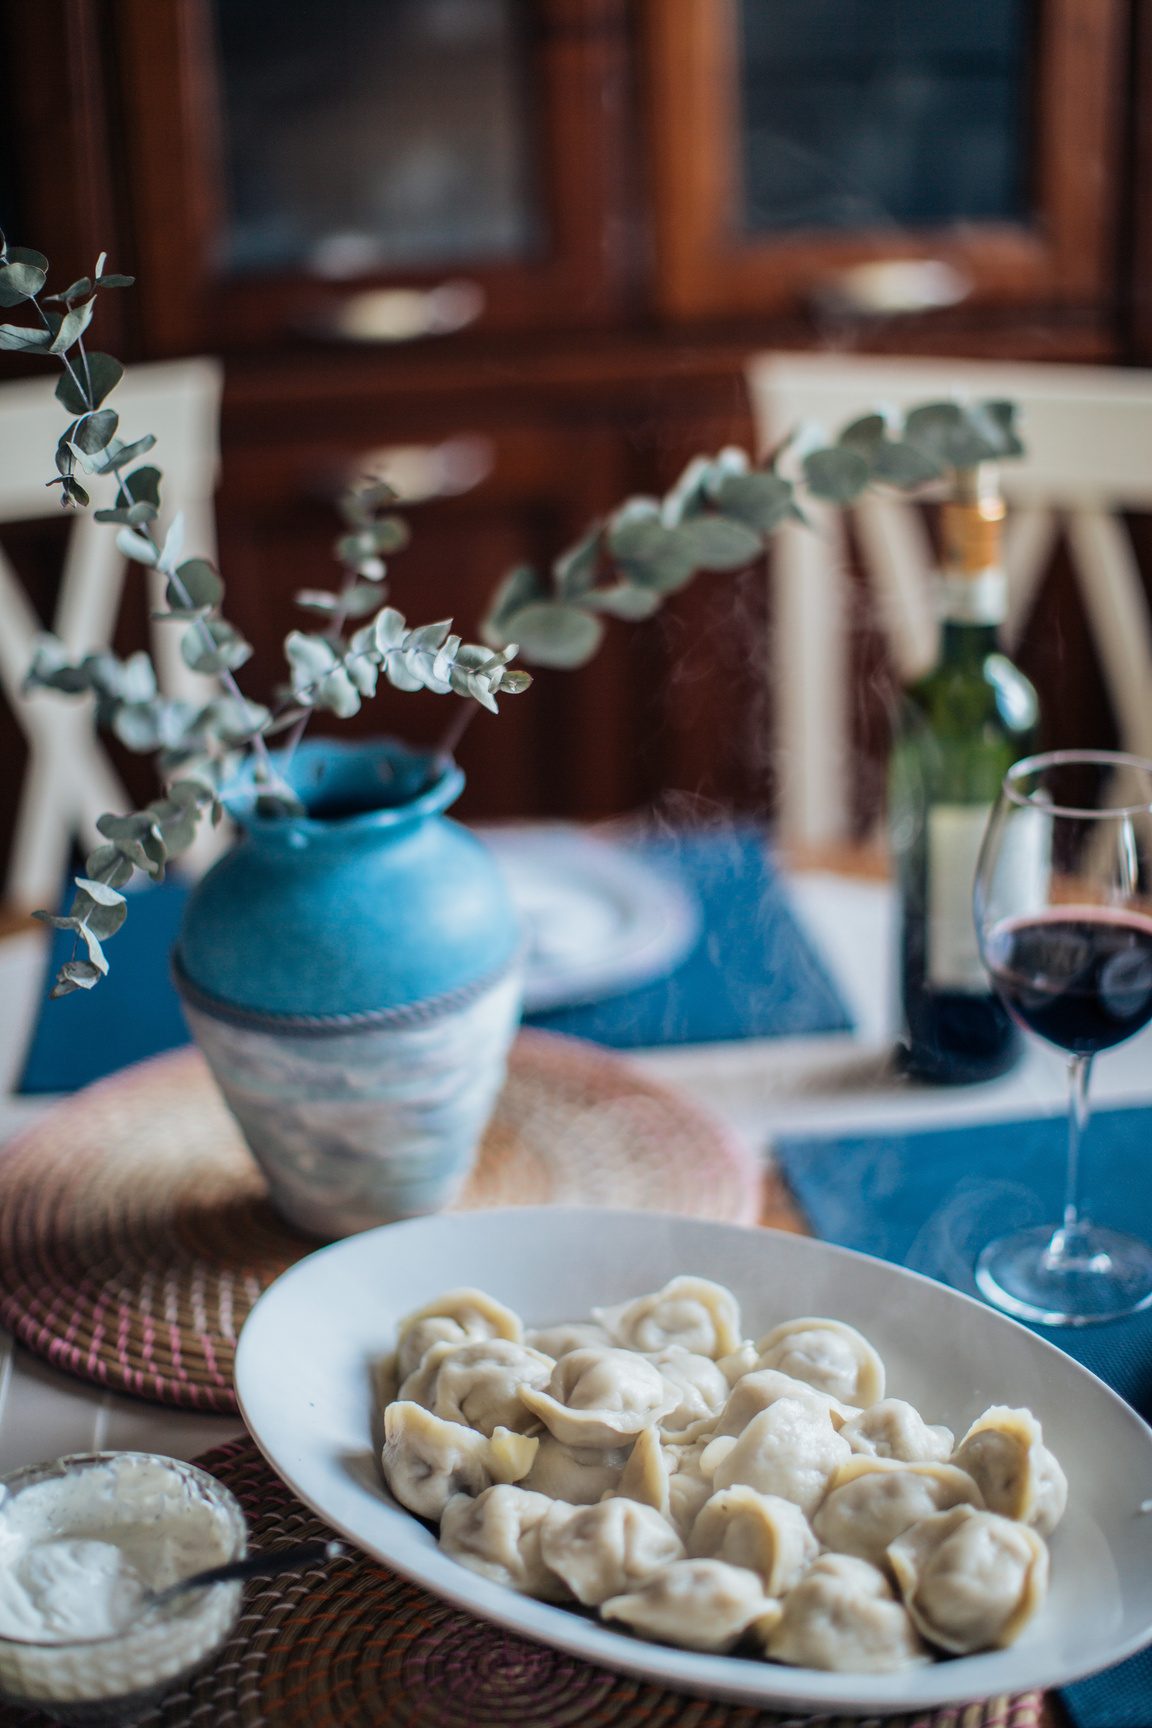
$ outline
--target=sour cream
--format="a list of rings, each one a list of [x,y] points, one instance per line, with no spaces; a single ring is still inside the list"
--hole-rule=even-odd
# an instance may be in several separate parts
[[[29,1701],[75,1701],[120,1697],[151,1690],[198,1663],[227,1636],[239,1604],[240,1586],[232,1584],[192,1593],[158,1609],[149,1596],[198,1571],[237,1557],[244,1551],[244,1517],[230,1494],[210,1477],[190,1465],[145,1454],[98,1454],[19,1472],[0,1485],[0,1692]]]

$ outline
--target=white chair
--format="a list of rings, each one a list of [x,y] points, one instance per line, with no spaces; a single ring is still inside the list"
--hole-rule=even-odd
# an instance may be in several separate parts
[[[23,693],[21,687],[41,625],[2,547],[2,524],[60,514],[58,488],[44,485],[54,472],[54,449],[68,417],[54,397],[54,377],[0,387],[0,683],[29,744],[29,761],[21,792],[2,898],[15,908],[55,904],[75,837],[87,848],[100,842],[94,822],[106,810],[127,811],[132,802],[94,730],[92,698],[61,698],[49,692]],[[162,528],[180,510],[185,514],[188,553],[215,557],[213,498],[219,463],[218,424],[223,372],[215,359],[196,359],[131,368],[107,404],[120,414],[120,436],[130,441],[150,431],[156,435],[155,453],[144,458],[163,469]],[[112,641],[127,563],[116,547],[116,529],[95,522],[91,510],[74,516],[52,629],[74,656]],[[179,655],[179,628],[153,624],[151,649],[164,694],[205,701],[213,684],[189,670]],[[114,482],[92,478],[93,508],[113,502]],[[147,571],[152,604],[160,603],[162,579]]]
[[[748,377],[759,443],[767,451],[802,422],[818,422],[830,436],[849,420],[883,403],[899,410],[924,400],[1010,398],[1020,405],[1027,456],[1004,464],[1000,473],[1009,509],[1005,549],[1010,598],[1004,645],[1011,651],[1031,611],[1058,535],[1064,532],[1124,749],[1152,757],[1152,617],[1131,544],[1118,512],[1152,508],[1152,372],[1073,366],[779,353],[752,361]],[[816,532],[789,524],[776,541],[774,663],[782,785],[779,832],[792,843],[819,847],[847,836],[849,671],[843,526],[839,511],[805,505]],[[896,668],[906,679],[929,667],[934,656],[937,628],[931,581],[932,552],[918,512],[896,495],[871,494],[852,508],[856,537]]]

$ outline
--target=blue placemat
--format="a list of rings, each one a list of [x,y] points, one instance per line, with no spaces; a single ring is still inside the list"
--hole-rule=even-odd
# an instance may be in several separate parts
[[[1060,1216],[1066,1137],[1065,1120],[1056,1118],[924,1132],[829,1139],[791,1138],[774,1148],[781,1166],[814,1231],[821,1238],[902,1264],[977,1296],[972,1268],[978,1249],[995,1236]],[[1092,1120],[1084,1148],[1084,1203],[1093,1220],[1152,1238],[1152,1108],[1100,1111]],[[1033,1328],[1109,1383],[1148,1420],[1152,1418],[1152,1316],[1150,1312],[1107,1325],[1078,1329]],[[1077,1728],[1140,1728],[1152,1722],[1152,1646],[1121,1665],[1066,1689],[1062,1695]]]
[[[845,1030],[851,1023],[842,1001],[792,916],[781,881],[766,856],[761,831],[747,827],[716,834],[685,835],[641,842],[636,849],[659,869],[679,876],[700,899],[702,934],[695,949],[672,975],[635,991],[590,1006],[535,1015],[527,1022],[619,1048]],[[168,973],[168,952],[177,934],[188,890],[176,881],[132,894],[127,922],[108,946],[109,976],[91,992],[78,992],[53,1002],[46,1000],[52,978],[73,947],[69,933],[57,933],[39,1015],[19,1088],[25,1093],[68,1092],[133,1062],[188,1042],[188,1035]]]

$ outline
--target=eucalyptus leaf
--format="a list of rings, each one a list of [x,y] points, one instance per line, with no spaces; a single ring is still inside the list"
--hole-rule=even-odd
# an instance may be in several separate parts
[[[523,656],[532,664],[557,668],[575,668],[583,665],[593,657],[603,637],[603,623],[578,607],[557,603],[550,604],[537,602],[521,608],[511,622]]]
[[[224,585],[214,567],[206,559],[194,558],[180,564],[166,585],[166,598],[172,607],[211,608],[219,604],[224,595]]]
[[[597,526],[573,547],[556,559],[553,565],[553,575],[557,592],[563,598],[572,599],[587,593],[594,585],[600,559],[602,530]]]
[[[86,416],[79,421],[73,440],[85,454],[93,455],[106,448],[117,430],[119,415],[111,409],[104,409]]]
[[[69,310],[61,321],[59,329],[48,351],[56,355],[66,353],[79,339],[90,322],[95,308],[95,296],[79,306]]]
[[[809,492],[816,498],[839,505],[845,505],[854,501],[866,487],[869,479],[869,462],[856,450],[843,447],[814,450],[804,457],[802,465]]]
[[[66,302],[72,299],[78,299],[91,293],[93,284],[90,278],[84,277],[74,282],[62,292],[46,296],[46,300],[58,302]]]
[[[112,888],[120,888],[130,881],[133,874],[133,867],[115,845],[107,844],[96,848],[88,855],[85,865],[89,878],[100,881]]]
[[[878,447],[887,440],[888,430],[886,418],[878,413],[872,413],[853,421],[840,432],[837,442],[841,447],[856,450],[872,465]]]
[[[532,566],[520,565],[509,571],[497,588],[491,600],[488,612],[479,628],[485,643],[501,648],[510,639],[506,630],[506,621],[531,602],[547,599],[547,589],[538,572]]]
[[[53,333],[48,330],[4,324],[0,326],[0,351],[29,352],[48,352],[53,339]]]
[[[116,539],[117,547],[126,557],[149,566],[154,566],[157,561],[157,549],[150,541],[135,533],[129,528],[121,528]]]
[[[47,273],[49,266],[47,258],[41,253],[30,248],[15,246],[9,246],[4,242],[2,252],[3,260],[8,263],[19,263],[31,265],[36,268],[41,269]],[[0,242],[4,238],[0,234]]]
[[[9,307],[22,303],[39,293],[46,279],[46,271],[38,266],[26,263],[5,261],[0,267],[0,306]]]
[[[702,515],[684,524],[679,531],[681,539],[686,541],[698,565],[716,571],[742,568],[759,556],[762,549],[761,536],[743,523],[717,515]]]
[[[876,448],[873,454],[872,469],[873,478],[905,490],[910,490],[938,477],[940,470],[933,458],[925,451],[911,444],[897,441],[885,441]]]
[[[90,961],[78,960],[69,960],[62,965],[58,978],[64,980],[71,988],[90,989],[104,975],[99,968]],[[54,997],[69,993],[57,984],[49,994]]]
[[[792,484],[780,475],[769,471],[757,471],[744,474],[728,474],[723,477],[713,494],[716,504],[726,517],[734,518],[762,534],[772,532],[787,516],[793,493]]]
[[[66,370],[61,374],[55,389],[55,396],[70,413],[80,415],[98,407],[123,377],[123,367],[111,356],[98,352],[87,353],[84,381],[91,384],[92,398],[91,403],[78,388],[71,374]]]
[[[595,590],[581,596],[580,605],[585,609],[608,614],[627,621],[640,621],[653,615],[659,608],[662,597],[656,590],[627,583],[621,583],[614,588]]]
[[[622,566],[625,578],[636,584],[650,587],[661,593],[671,592],[686,584],[701,562],[688,537],[691,524],[675,529],[666,528],[657,518],[636,516],[629,520],[619,521],[609,530],[608,545],[613,558]]]
[[[131,287],[135,282],[135,277],[130,275],[117,274],[97,275],[97,288],[122,288]]]
[[[222,618],[208,618],[189,628],[181,640],[180,650],[182,659],[194,671],[207,674],[214,674],[226,669],[235,670],[247,662],[254,650],[236,628]]]
[[[69,502],[82,509],[88,508],[90,501],[90,497],[86,490],[72,477],[68,475],[63,482],[63,497],[62,502]]]
[[[160,505],[160,488],[162,477],[161,471],[154,466],[146,465],[134,470],[122,480],[122,484],[134,502],[148,504],[158,510]]]

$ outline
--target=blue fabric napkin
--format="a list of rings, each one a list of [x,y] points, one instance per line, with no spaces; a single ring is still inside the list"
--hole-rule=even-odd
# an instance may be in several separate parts
[[[776,1157],[815,1233],[821,1238],[902,1264],[977,1296],[971,1267],[984,1243],[1011,1230],[1056,1219],[1062,1210],[1066,1128],[1063,1118],[1055,1118],[899,1134],[836,1138],[788,1138],[775,1145]],[[1101,1110],[1093,1117],[1084,1146],[1084,1204],[1093,1220],[1152,1238],[1152,1109]],[[1147,1420],[1152,1420],[1152,1311],[1102,1326],[1033,1330],[1062,1348],[1119,1392]],[[1077,1728],[1140,1728],[1152,1722],[1152,1646],[1117,1667],[1067,1688],[1061,1695]]]
[[[748,826],[715,834],[694,834],[641,842],[636,849],[656,867],[681,878],[700,901],[703,927],[696,948],[671,975],[627,994],[592,1005],[529,1016],[529,1023],[621,1048],[849,1029],[851,1022],[834,987],[792,916],[782,883],[765,855],[761,831]],[[19,1088],[24,1093],[68,1092],[133,1062],[188,1042],[188,1035],[168,972],[168,953],[178,932],[188,890],[176,880],[132,894],[127,922],[108,946],[109,976],[94,989],[49,1002],[46,995],[59,965],[72,954],[72,935],[58,931],[46,977],[45,994]]]

